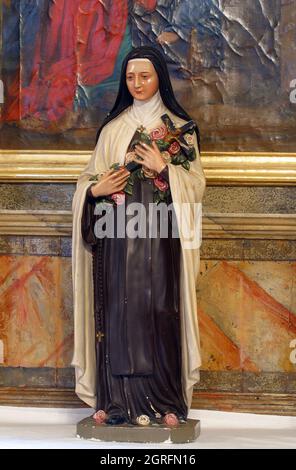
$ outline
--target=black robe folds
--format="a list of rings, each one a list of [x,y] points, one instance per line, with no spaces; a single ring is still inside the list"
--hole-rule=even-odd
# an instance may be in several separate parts
[[[180,295],[180,239],[172,236],[170,229],[166,238],[160,236],[161,217],[167,217],[169,229],[172,225],[172,214],[168,211],[160,211],[157,224],[157,235],[154,239],[148,236],[141,238],[120,237],[97,239],[94,228],[99,216],[94,214],[95,205],[101,198],[93,198],[89,189],[86,195],[81,224],[83,239],[93,254],[93,264],[94,308],[96,319],[97,375],[97,410],[104,410],[109,416],[121,415],[129,422],[135,424],[139,415],[148,415],[152,422],[168,413],[174,413],[181,419],[187,419],[187,408],[183,397],[181,381],[181,350],[179,305]],[[125,194],[125,210],[133,203],[142,203],[146,210],[142,223],[148,228],[149,204],[153,203],[153,179],[135,179],[132,195]],[[166,167],[160,174],[169,183],[168,171]],[[115,232],[116,236],[117,213],[118,206],[114,208]],[[172,202],[170,198],[163,204],[168,204]],[[124,221],[128,222],[129,214]]]

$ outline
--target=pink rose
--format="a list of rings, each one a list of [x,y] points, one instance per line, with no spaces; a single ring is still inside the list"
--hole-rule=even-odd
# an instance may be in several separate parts
[[[100,424],[104,423],[107,417],[106,412],[105,414],[104,410],[98,410],[93,416],[93,417],[98,424]]]
[[[164,125],[157,128],[152,131],[151,130],[150,136],[152,140],[159,140],[164,138],[167,134],[167,129],[165,125]]]
[[[125,157],[125,164],[129,163],[130,162],[135,160],[135,154],[136,156],[135,152],[131,151],[133,152],[128,152]]]
[[[186,142],[189,146],[194,146],[194,139],[193,135],[187,133],[187,134],[184,135],[184,138]]]
[[[168,184],[165,180],[160,177],[156,177],[154,180],[154,185],[161,191],[166,191],[168,188]]]
[[[177,417],[174,413],[168,413],[164,416],[163,420],[164,424],[171,427],[174,426],[178,426],[179,422],[178,418]]]
[[[176,141],[174,142],[173,142],[170,146],[168,150],[170,154],[171,153],[173,155],[177,154],[180,150],[181,148],[178,142]]]
[[[116,204],[117,205],[122,205],[125,201],[125,192],[121,191],[120,192],[114,193],[113,193],[111,197],[112,199]]]

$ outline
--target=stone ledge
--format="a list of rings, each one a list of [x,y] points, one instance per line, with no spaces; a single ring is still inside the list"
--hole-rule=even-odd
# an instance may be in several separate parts
[[[157,424],[146,426],[135,426],[126,424],[118,426],[112,426],[104,424],[96,424],[91,415],[77,423],[77,437],[85,439],[98,440],[103,441],[145,443],[159,443],[163,442],[170,443],[189,443],[194,441],[200,436],[200,421],[196,420],[188,419],[186,423],[171,428],[161,424]]]

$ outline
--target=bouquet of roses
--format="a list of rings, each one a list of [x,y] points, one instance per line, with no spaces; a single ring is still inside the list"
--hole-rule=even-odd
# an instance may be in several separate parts
[[[133,195],[133,186],[136,178],[144,180],[148,178],[153,178],[154,188],[154,195],[153,200],[157,203],[167,200],[170,194],[169,184],[155,172],[140,164],[141,157],[137,155],[137,161],[135,160],[136,156],[135,146],[140,143],[144,143],[151,145],[155,141],[161,153],[164,162],[182,166],[186,170],[190,171],[190,162],[196,158],[193,135],[196,125],[192,120],[181,127],[177,129],[168,115],[164,113],[161,117],[163,124],[149,133],[145,132],[145,128],[141,125],[135,132],[128,147],[125,162],[125,166],[131,173],[128,179],[124,190],[105,197],[101,202],[114,205],[123,204],[125,201],[125,194]],[[120,163],[114,163],[109,167],[117,170],[121,168]],[[89,180],[98,180],[101,175],[95,175]]]

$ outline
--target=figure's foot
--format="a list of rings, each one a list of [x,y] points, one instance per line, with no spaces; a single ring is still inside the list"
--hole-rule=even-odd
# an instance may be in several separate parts
[[[180,417],[178,418],[179,420],[179,424],[186,424],[187,423],[187,419],[184,417]]]
[[[164,424],[170,427],[174,427],[179,425],[179,420],[177,416],[173,413],[167,413],[163,418],[163,424]]]
[[[107,419],[107,415],[104,410],[98,410],[93,416],[97,424],[101,424],[105,423],[106,419]]]
[[[107,418],[105,422],[108,425],[118,425],[126,423],[127,421],[125,417],[121,415],[112,415]]]

